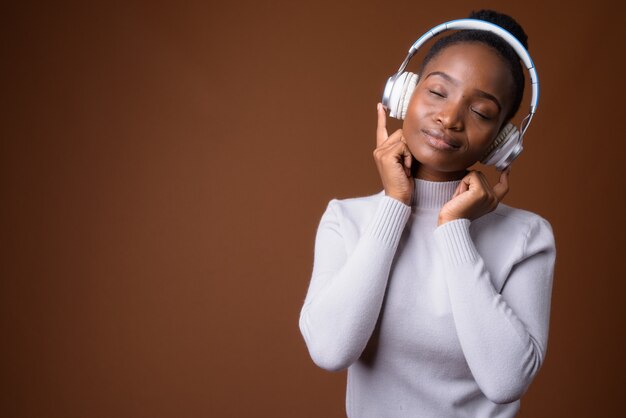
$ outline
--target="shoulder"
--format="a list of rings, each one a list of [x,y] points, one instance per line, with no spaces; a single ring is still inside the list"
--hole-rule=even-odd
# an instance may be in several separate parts
[[[349,218],[358,217],[374,212],[385,194],[381,190],[381,192],[367,196],[355,197],[344,199],[333,199],[328,202],[328,206],[326,208],[326,213],[330,213],[336,216],[347,217]]]
[[[545,218],[538,214],[528,210],[517,208],[501,203],[497,207],[493,212],[494,216],[511,223],[518,224],[527,228],[534,227],[548,229],[552,232],[552,227],[549,221]]]
[[[361,230],[368,220],[372,218],[384,196],[384,191],[366,196],[341,199],[333,199],[329,201],[324,214],[322,218],[322,222],[332,222],[344,228],[351,227]]]
[[[479,253],[483,256],[486,266],[493,275],[493,284],[501,290],[515,265],[533,258],[541,263],[542,268],[553,268],[556,256],[556,246],[552,228],[548,220],[536,213],[527,210],[516,208],[500,203],[496,209],[488,214],[471,222],[469,229],[470,233]]]
[[[550,247],[554,247],[554,235],[552,225],[547,219],[540,215],[531,211],[514,207],[501,203],[494,211],[472,222],[471,228],[477,234],[495,236],[509,240],[514,237],[518,244],[527,247],[530,243],[538,241]]]
[[[329,209],[347,214],[355,214],[364,211],[375,209],[384,195],[383,190],[381,192],[367,196],[330,200],[328,204],[327,210]]]

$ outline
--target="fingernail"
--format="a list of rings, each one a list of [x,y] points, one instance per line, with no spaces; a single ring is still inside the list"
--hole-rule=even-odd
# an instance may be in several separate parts
[[[380,111],[382,106],[381,103],[378,103],[377,106],[377,110]]]

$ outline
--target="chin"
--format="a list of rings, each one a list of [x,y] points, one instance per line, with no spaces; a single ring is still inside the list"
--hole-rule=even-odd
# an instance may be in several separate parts
[[[445,165],[437,164],[425,164],[421,163],[419,164],[429,169],[429,171],[435,172],[446,173],[454,173],[464,171],[469,167],[462,167]]]
[[[418,152],[413,154],[418,164],[428,168],[431,171],[448,173],[457,172],[465,170],[473,164],[466,164],[448,156],[430,152],[428,153],[422,153]]]

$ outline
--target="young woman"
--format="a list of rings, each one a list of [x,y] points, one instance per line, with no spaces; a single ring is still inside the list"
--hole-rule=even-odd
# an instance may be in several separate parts
[[[513,417],[519,409],[519,400],[539,370],[546,355],[555,247],[551,225],[541,216],[500,203],[509,188],[509,169],[502,172],[498,183],[492,187],[481,172],[467,169],[485,156],[501,128],[516,114],[521,102],[525,78],[516,52],[500,38],[486,31],[464,30],[439,39],[425,58],[405,115],[402,129],[387,135],[385,109],[378,104],[377,145],[373,155],[385,190],[369,197],[331,201],[321,220],[316,238],[313,274],[300,318],[300,328],[314,362],[327,370],[348,369],[346,408],[349,417]],[[472,13],[471,18],[490,21],[514,34],[526,48],[526,37],[521,27],[510,17],[491,11]]]

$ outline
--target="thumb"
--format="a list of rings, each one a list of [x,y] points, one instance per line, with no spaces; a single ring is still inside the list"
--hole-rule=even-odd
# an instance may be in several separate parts
[[[509,176],[511,169],[510,165],[501,173],[499,181],[493,188],[494,193],[499,201],[502,200],[509,190]]]

